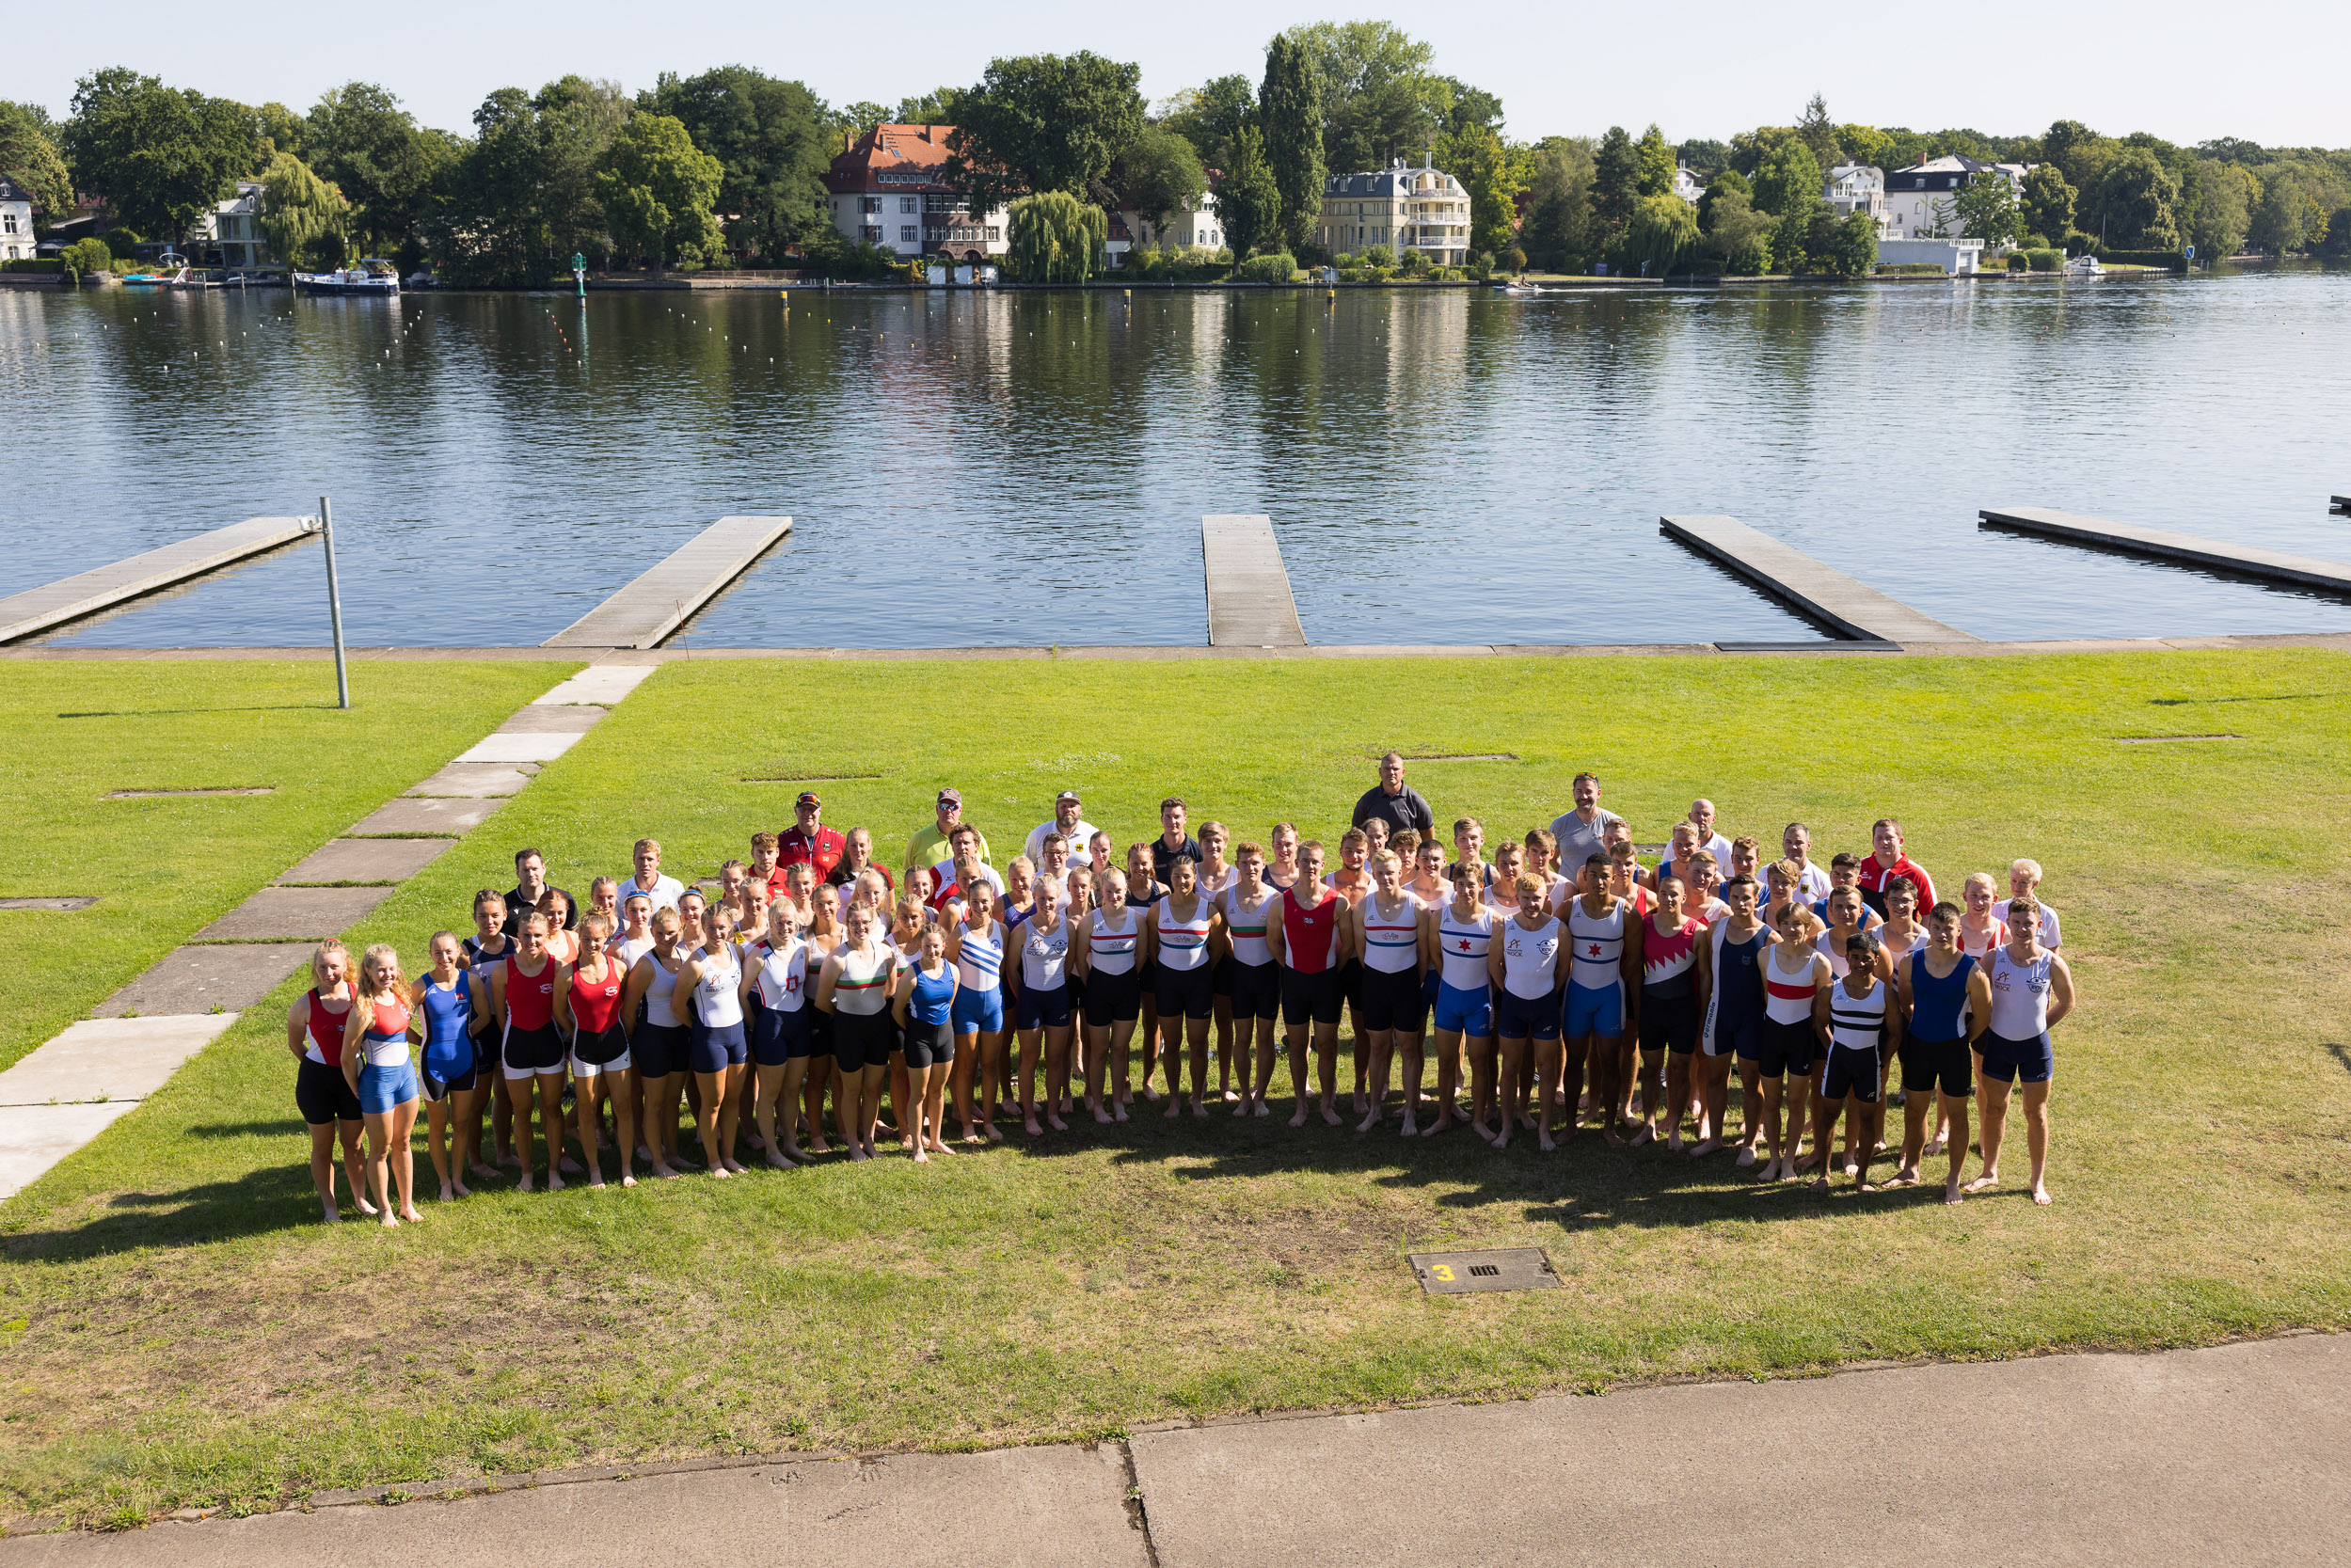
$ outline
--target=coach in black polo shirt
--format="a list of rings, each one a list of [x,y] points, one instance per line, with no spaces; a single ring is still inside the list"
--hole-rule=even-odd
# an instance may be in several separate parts
[[[1389,823],[1391,835],[1407,829],[1417,832],[1424,841],[1432,837],[1434,825],[1433,811],[1423,797],[1404,783],[1404,757],[1395,751],[1387,752],[1380,760],[1380,783],[1358,799],[1351,821],[1358,829],[1375,816]]]
[[[1161,810],[1163,832],[1151,846],[1154,879],[1163,884],[1168,882],[1169,871],[1177,860],[1187,860],[1198,865],[1203,857],[1199,843],[1186,832],[1186,808],[1181,798],[1168,798],[1163,801]]]

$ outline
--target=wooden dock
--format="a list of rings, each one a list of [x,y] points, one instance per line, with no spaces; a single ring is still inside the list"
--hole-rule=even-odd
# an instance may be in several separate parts
[[[1270,518],[1263,515],[1209,515],[1202,517],[1202,544],[1208,611],[1209,642],[1213,646],[1266,647],[1301,647],[1307,643]]]
[[[1726,515],[1661,516],[1660,531],[1848,638],[1875,642],[1976,642],[1978,639],[1922,613],[1800,551]]]
[[[17,641],[202,575],[316,532],[319,525],[312,517],[257,517],[218,529],[0,599],[0,643]]]
[[[2259,578],[2351,594],[2351,564],[2144,528],[2045,508],[2021,507],[1979,511],[1979,527],[2000,529],[2160,559],[2179,561]]]
[[[724,516],[540,646],[650,649],[658,646],[792,530],[789,516]]]

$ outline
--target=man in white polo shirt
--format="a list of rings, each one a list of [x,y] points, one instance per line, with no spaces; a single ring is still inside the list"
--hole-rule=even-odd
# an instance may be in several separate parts
[[[1072,788],[1064,788],[1056,799],[1054,818],[1032,829],[1026,839],[1025,852],[1032,863],[1042,868],[1042,840],[1049,832],[1061,832],[1074,856],[1083,854],[1096,829],[1083,818],[1080,794]]]

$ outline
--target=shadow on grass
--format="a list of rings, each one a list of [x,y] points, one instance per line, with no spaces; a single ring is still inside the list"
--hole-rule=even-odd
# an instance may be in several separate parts
[[[307,1124],[296,1116],[279,1119],[255,1120],[191,1125],[184,1130],[186,1136],[207,1139],[224,1139],[252,1136],[274,1137],[307,1133]]]
[[[2342,1043],[2330,1042],[2324,1046],[2347,1070],[2351,1070],[2351,1047]]]
[[[195,1245],[293,1229],[318,1223],[319,1212],[306,1156],[259,1168],[232,1180],[200,1184],[169,1192],[125,1192],[102,1199],[98,1216],[77,1225],[0,1237],[0,1256],[12,1260],[79,1261],[145,1247]]]

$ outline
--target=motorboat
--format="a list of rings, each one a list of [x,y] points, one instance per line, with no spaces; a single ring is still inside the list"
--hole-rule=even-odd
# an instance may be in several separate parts
[[[2063,271],[2066,276],[2078,277],[2104,277],[2105,270],[2099,259],[2094,255],[2085,254],[2070,259],[2065,264]]]
[[[334,272],[320,274],[294,273],[293,281],[299,293],[318,295],[397,295],[402,290],[396,268],[390,261],[378,258],[364,258]]]

